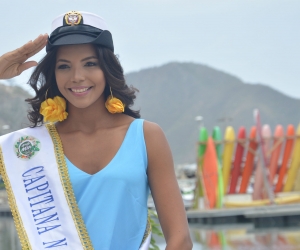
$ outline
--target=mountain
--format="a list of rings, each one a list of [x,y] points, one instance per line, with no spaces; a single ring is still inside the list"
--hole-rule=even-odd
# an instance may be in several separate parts
[[[141,110],[142,118],[158,123],[164,131],[172,149],[175,164],[186,163],[192,163],[196,161],[196,154],[199,123],[195,121],[195,116],[202,116],[204,124],[211,133],[213,126],[219,125],[223,131],[227,125],[231,125],[236,129],[242,125],[246,127],[248,131],[253,124],[253,108],[260,108],[262,123],[268,123],[274,129],[277,124],[294,124],[296,127],[300,120],[300,100],[289,97],[269,87],[259,84],[248,84],[236,77],[204,65],[191,63],[171,63],[158,67],[154,67],[131,73],[126,75],[127,83],[139,89],[134,107]],[[24,100],[30,95],[21,88],[13,86],[0,85],[0,134],[2,125],[11,124],[11,130],[16,130],[29,124],[26,117],[28,107]]]
[[[213,127],[217,125],[221,127],[223,131],[227,125],[231,125],[236,129],[243,125],[249,130],[253,124],[253,109],[260,108],[262,122],[270,124],[273,129],[278,124],[286,125],[291,124],[297,125],[300,120],[300,100],[289,97],[269,87],[259,84],[246,84],[236,77],[203,65],[191,63],[170,63],[159,67],[154,67],[127,74],[126,77],[127,83],[140,90],[134,107],[141,110],[141,114],[143,118],[157,123],[162,127],[170,144],[172,150],[175,163],[191,163],[196,161],[196,155],[198,131],[199,124],[195,120],[195,116],[202,116],[204,124],[211,132]]]
[[[26,116],[29,107],[24,100],[30,96],[29,93],[20,87],[16,86],[8,86],[0,83],[0,135],[11,131],[17,130],[24,127],[28,126],[29,122]],[[3,125],[9,125],[11,129],[3,130]]]

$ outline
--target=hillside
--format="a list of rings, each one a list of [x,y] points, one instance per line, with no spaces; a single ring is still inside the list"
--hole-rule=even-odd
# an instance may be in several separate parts
[[[163,66],[145,69],[137,72],[126,74],[127,83],[134,86],[140,90],[134,107],[141,110],[142,118],[158,123],[164,130],[171,147],[176,164],[195,162],[197,137],[199,124],[195,120],[195,116],[203,116],[205,126],[211,131],[214,125],[220,125],[223,131],[226,125],[232,125],[236,128],[243,125],[249,129],[253,124],[252,112],[254,108],[260,108],[262,122],[270,124],[272,128],[279,123],[286,125],[290,123],[297,125],[300,120],[300,100],[291,98],[269,87],[259,84],[246,84],[236,77],[203,65],[190,63],[170,63]],[[26,116],[27,105],[23,100],[30,95],[21,88],[2,85],[0,83],[0,133],[3,124],[10,124],[13,131],[26,126],[28,122]]]
[[[29,123],[26,116],[28,108],[27,104],[24,100],[30,96],[25,90],[17,86],[8,86],[0,83],[0,135],[4,133],[4,132],[8,132],[16,130],[27,126]],[[4,131],[1,126],[9,124],[11,129]]]
[[[162,127],[165,132],[173,153],[175,163],[195,162],[196,154],[196,147],[198,128],[199,124],[196,123],[195,117],[201,115],[204,119],[204,125],[211,131],[214,125],[219,125],[223,130],[226,125],[232,125],[236,128],[243,125],[249,128],[253,125],[253,108],[259,108],[261,112],[262,122],[270,124],[272,128],[279,123],[286,125],[290,123],[297,125],[300,120],[300,100],[294,99],[280,93],[269,87],[259,84],[246,84],[236,77],[203,65],[188,63],[170,63],[159,67],[151,68],[128,74],[126,77],[128,83],[134,86],[140,90],[135,107],[141,109],[142,118],[158,123]],[[228,122],[220,122],[225,117]]]

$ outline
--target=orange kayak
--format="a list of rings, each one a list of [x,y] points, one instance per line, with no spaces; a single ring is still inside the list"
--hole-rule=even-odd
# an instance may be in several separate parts
[[[236,188],[238,180],[240,174],[240,170],[242,162],[242,158],[243,158],[245,141],[246,135],[246,131],[245,127],[240,127],[238,134],[238,142],[236,148],[235,156],[233,166],[230,185],[229,194],[233,194],[236,193]]]
[[[256,134],[256,128],[254,125],[251,129],[249,139],[250,139],[250,143],[249,143],[247,155],[245,164],[243,172],[241,184],[239,193],[245,193],[247,189],[251,175],[252,175],[254,163],[255,153],[257,149]]]
[[[291,155],[294,143],[294,139],[293,137],[295,134],[295,130],[293,125],[288,125],[286,135],[287,137],[284,152],[283,156],[282,165],[279,172],[278,181],[276,185],[275,192],[281,192],[283,187],[283,181],[287,171],[288,165]]]
[[[207,197],[209,208],[215,208],[217,199],[218,177],[218,171],[217,156],[213,139],[210,136],[207,142],[207,144],[206,151],[204,155],[202,173],[203,171],[203,179]]]
[[[282,126],[281,125],[277,125],[275,129],[273,146],[273,150],[271,154],[271,156],[269,168],[269,177],[270,185],[273,186],[274,177],[275,177],[278,167],[278,162],[280,155],[283,142],[284,130]]]

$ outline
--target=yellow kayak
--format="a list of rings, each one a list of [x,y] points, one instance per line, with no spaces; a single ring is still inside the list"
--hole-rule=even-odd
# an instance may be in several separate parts
[[[290,167],[288,171],[287,178],[286,182],[283,189],[283,192],[291,192],[294,186],[295,180],[299,180],[300,179],[296,179],[298,170],[299,169],[300,159],[300,123],[297,128],[297,130],[296,134],[297,138],[296,138],[292,155],[292,159]]]
[[[270,204],[270,200],[268,199],[262,199],[264,200],[246,201],[224,201],[224,207],[229,208],[235,208],[248,207],[252,207],[268,205]],[[294,195],[283,197],[279,197],[275,198],[275,204],[281,205],[286,204],[299,203],[300,201],[300,197],[299,193]]]
[[[232,163],[232,159],[234,147],[235,133],[233,127],[229,126],[226,129],[224,138],[225,140],[223,156],[222,169],[223,176],[224,194],[226,194],[228,189],[228,185],[230,176],[231,167]]]

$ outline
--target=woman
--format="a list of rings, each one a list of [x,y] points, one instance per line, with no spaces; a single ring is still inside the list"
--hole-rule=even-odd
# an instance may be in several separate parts
[[[18,49],[0,56],[0,79],[8,79],[18,75],[30,67],[37,66],[28,82],[37,94],[32,98],[27,100],[33,108],[28,115],[33,127],[1,137],[0,143],[2,150],[2,172],[10,198],[10,203],[22,246],[34,249],[42,249],[37,246],[48,248],[93,249],[146,249],[151,235],[147,218],[147,205],[148,187],[150,187],[167,245],[166,249],[191,249],[192,247],[184,208],[174,172],[172,157],[167,141],[160,127],[156,124],[139,119],[140,113],[130,108],[135,98],[135,89],[128,87],[125,82],[122,67],[113,52],[113,42],[104,20],[100,17],[90,13],[72,11],[58,17],[53,21],[51,36],[42,35]],[[38,63],[27,60],[46,46],[47,55]],[[57,122],[54,124],[42,125],[43,121]],[[11,152],[13,142],[15,157]],[[12,172],[10,165],[17,167]],[[16,174],[19,166],[21,174]]]

